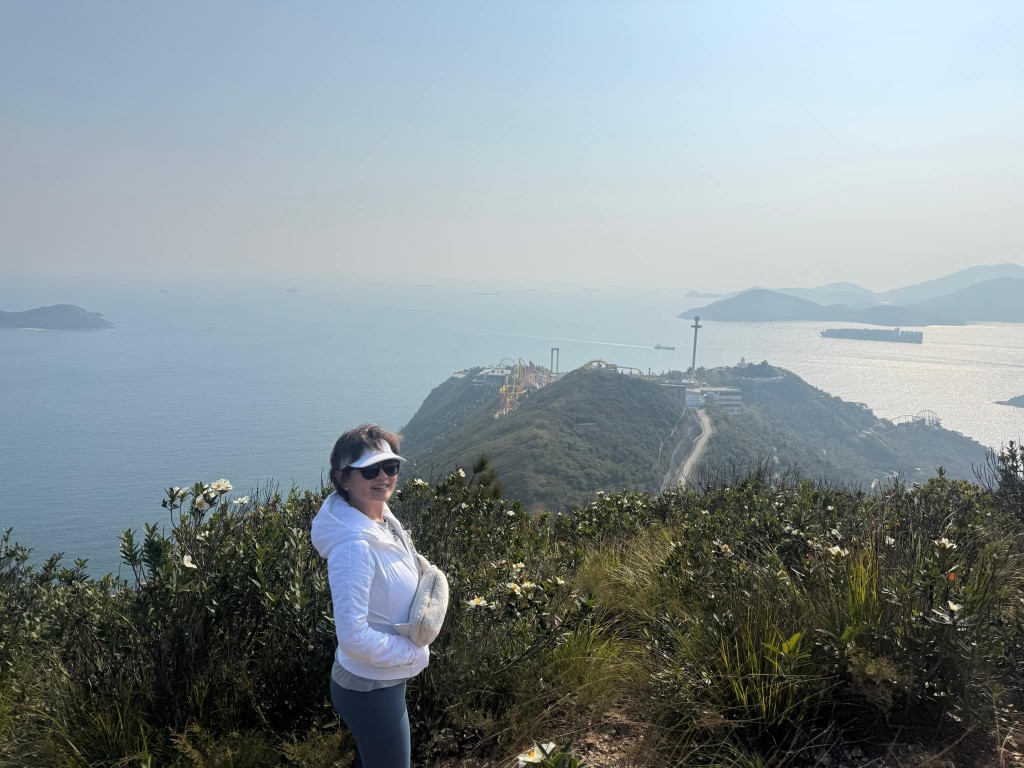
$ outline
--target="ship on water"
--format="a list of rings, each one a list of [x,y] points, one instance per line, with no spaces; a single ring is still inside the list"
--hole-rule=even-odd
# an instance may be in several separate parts
[[[654,345],[654,349],[663,350],[675,350],[675,346],[664,345],[660,344]]]
[[[923,340],[923,331],[912,331],[902,330],[898,327],[891,329],[859,328],[831,328],[823,329],[820,333],[822,337],[907,343],[921,344]]]

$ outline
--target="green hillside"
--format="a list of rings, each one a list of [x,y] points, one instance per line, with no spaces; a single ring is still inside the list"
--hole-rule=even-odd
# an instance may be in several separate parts
[[[459,466],[469,469],[482,454],[488,456],[507,496],[520,499],[528,508],[561,510],[590,501],[597,490],[613,491],[627,489],[658,491],[673,465],[672,453],[681,442],[689,446],[699,430],[692,414],[684,417],[680,395],[656,382],[602,370],[576,370],[526,398],[515,411],[497,420],[494,415],[498,407],[498,388],[474,388],[475,368],[463,377],[452,377],[431,393],[404,430],[403,454],[412,460],[414,473],[424,477],[438,477]]]
[[[520,499],[530,509],[562,510],[587,502],[596,491],[659,490],[683,460],[700,428],[692,411],[684,413],[679,396],[656,381],[602,370],[577,370],[529,396],[517,410],[497,420],[498,389],[473,386],[476,368],[435,388],[405,429],[404,453],[413,461],[413,473],[425,478],[438,477],[459,466],[469,470],[482,454],[490,459],[507,497]],[[790,372],[766,364],[699,371],[703,384],[740,388],[744,399],[741,414],[730,415],[708,406],[715,432],[695,479],[742,476],[763,461],[773,462],[779,473],[787,472],[837,485],[869,488],[874,482],[897,476],[907,481],[925,481],[941,466],[950,477],[970,480],[986,459],[986,448],[964,436],[923,421],[897,425],[879,418],[863,405],[845,402],[813,387]]]
[[[702,377],[714,385],[735,387],[742,391],[744,407],[739,415],[728,415],[711,409],[715,432],[701,469],[706,474],[724,471],[743,474],[760,460],[776,461],[780,472],[796,468],[803,477],[868,488],[873,482],[896,474],[908,481],[922,481],[935,475],[941,465],[950,477],[973,480],[975,468],[985,463],[987,450],[979,443],[958,433],[921,421],[898,425],[877,417],[863,405],[846,402],[811,386],[791,372],[764,364],[702,371]]]

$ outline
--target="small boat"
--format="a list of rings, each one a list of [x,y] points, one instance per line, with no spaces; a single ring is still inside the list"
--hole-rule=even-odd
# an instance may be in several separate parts
[[[674,346],[665,345],[659,344],[657,344],[653,347],[656,349],[663,350],[674,350],[677,348]]]

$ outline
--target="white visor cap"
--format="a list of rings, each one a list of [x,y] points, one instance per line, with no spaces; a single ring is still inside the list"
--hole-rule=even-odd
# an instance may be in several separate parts
[[[390,460],[407,461],[402,457],[397,455],[386,441],[381,441],[376,448],[371,448],[365,449],[362,455],[356,460],[346,466],[353,468],[364,468],[385,461]]]

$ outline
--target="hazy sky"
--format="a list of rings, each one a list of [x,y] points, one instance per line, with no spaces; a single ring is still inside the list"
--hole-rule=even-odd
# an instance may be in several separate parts
[[[1024,1],[773,2],[426,1],[408,2],[187,2],[2,0],[0,9],[0,280],[52,274],[187,282],[231,274],[344,282],[356,276],[401,281],[676,287],[715,290],[853,281],[878,290],[919,282],[972,265],[1024,260]]]

